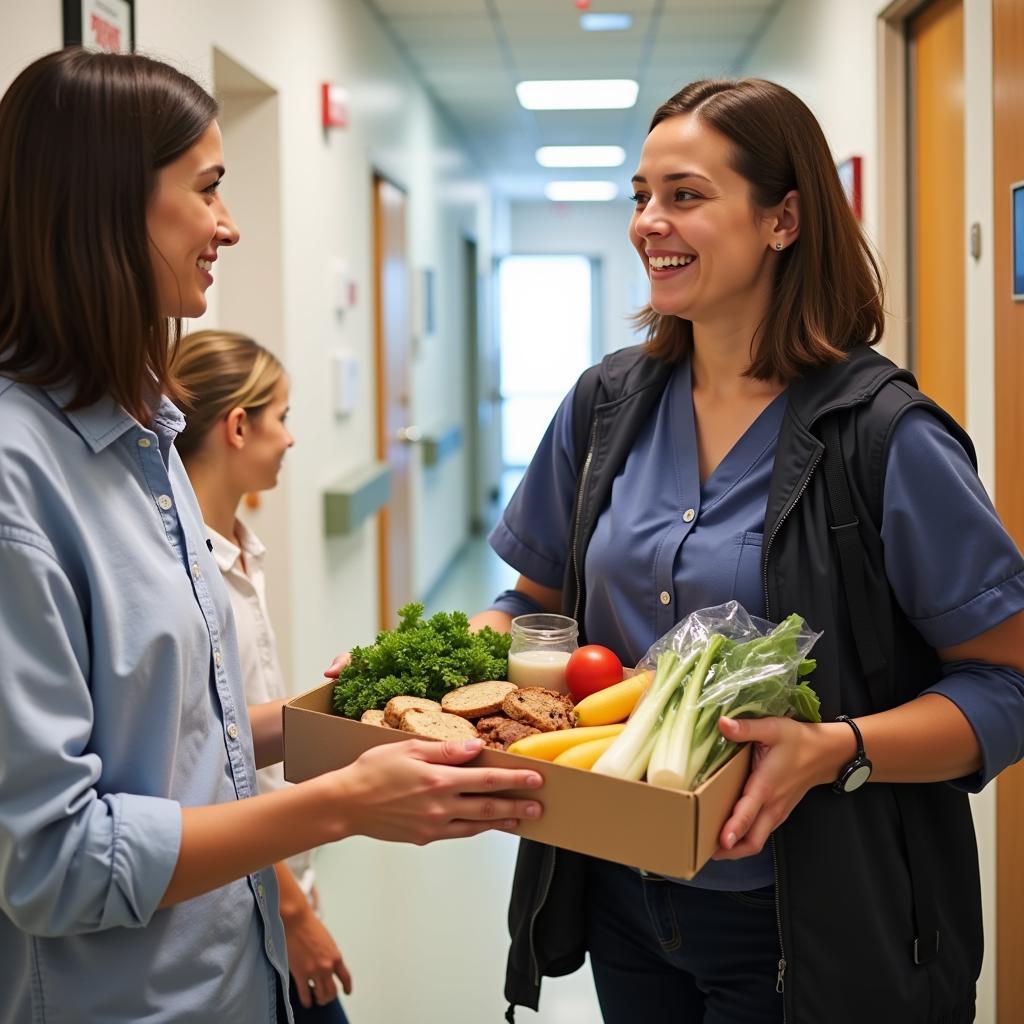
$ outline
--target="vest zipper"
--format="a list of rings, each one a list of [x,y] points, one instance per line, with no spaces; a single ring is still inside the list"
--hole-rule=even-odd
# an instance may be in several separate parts
[[[580,483],[578,491],[573,530],[571,550],[571,554],[576,590],[573,617],[577,622],[581,596],[581,581],[577,550],[583,503],[588,476],[593,458],[597,432],[598,421],[596,415],[592,425],[588,446],[588,452],[580,476]]]
[[[773,836],[771,840],[774,883],[774,895],[779,954],[776,992],[783,996],[783,1024],[786,1024],[785,983],[785,976],[788,964],[785,951],[782,926],[777,847]],[[766,544],[763,554],[763,579],[765,610],[765,618],[771,621],[767,566],[770,549],[782,525],[792,512],[805,492],[813,475],[823,456],[823,451],[819,451],[808,471],[797,493],[776,524]]]
[[[785,991],[785,976],[787,964],[783,940],[779,891],[779,877],[776,844],[773,836],[771,841],[774,883],[774,895],[776,922],[780,956],[778,967],[776,992],[783,996]],[[785,998],[783,1000],[783,1024],[786,1024]]]
[[[780,517],[773,530],[765,546],[762,557],[763,569],[763,583],[765,606],[765,619],[771,621],[768,585],[768,556],[772,544],[782,526],[800,500],[807,488],[815,470],[821,461],[824,453],[822,449],[817,455],[810,467],[796,495]]]

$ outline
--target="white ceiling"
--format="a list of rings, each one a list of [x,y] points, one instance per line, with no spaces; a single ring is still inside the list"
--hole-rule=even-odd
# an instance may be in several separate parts
[[[736,73],[783,0],[590,0],[589,12],[629,13],[635,19],[629,31],[583,32],[579,25],[580,12],[573,0],[364,0],[418,75],[471,155],[499,193],[515,198],[540,198],[545,182],[568,177],[614,179],[624,188],[634,168],[652,111],[685,83],[699,77]],[[641,83],[637,106],[627,111],[527,111],[519,106],[513,87],[520,79],[631,78]],[[542,169],[533,157],[539,145],[616,144],[627,147],[627,163],[619,169]]]

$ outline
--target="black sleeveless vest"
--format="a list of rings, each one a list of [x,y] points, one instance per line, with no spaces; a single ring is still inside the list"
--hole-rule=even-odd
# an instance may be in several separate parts
[[[967,796],[945,784],[872,784],[843,797],[825,787],[813,788],[774,835],[784,1005],[788,1024],[966,1024],[974,1019],[975,986],[982,958],[981,906],[976,844]],[[938,678],[939,659],[901,612],[885,577],[879,528],[886,453],[892,429],[909,408],[927,407],[975,460],[972,443],[951,417],[917,391],[913,376],[864,346],[842,363],[810,373],[791,384],[768,499],[762,556],[767,618],[778,619],[795,610],[824,633],[814,650],[818,666],[813,678],[826,721],[841,713],[857,717],[910,701]],[[673,368],[632,347],[614,353],[584,374],[577,386],[573,412],[579,471],[571,543],[563,590],[563,610],[583,623],[585,602],[584,559],[587,544],[633,441],[659,399]],[[505,993],[510,1003],[537,1008],[541,977],[572,973],[584,958],[585,864],[581,855],[522,841],[509,912],[511,939]]]

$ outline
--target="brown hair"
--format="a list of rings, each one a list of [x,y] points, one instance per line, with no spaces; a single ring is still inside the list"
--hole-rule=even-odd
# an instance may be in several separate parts
[[[691,113],[732,142],[732,167],[750,183],[753,204],[763,210],[779,204],[792,189],[800,196],[800,229],[797,241],[776,255],[776,276],[770,306],[760,329],[748,376],[788,381],[810,368],[841,361],[845,352],[862,343],[877,344],[884,330],[883,289],[880,268],[850,208],[822,129],[808,107],[790,91],[772,82],[757,79],[696,81],[680,90],[655,112],[649,131],[668,118]],[[682,359],[692,348],[692,322],[658,313],[648,305],[635,316],[635,324],[647,330],[648,352],[673,362]]]
[[[180,332],[180,321],[161,316],[149,251],[146,216],[159,171],[191,147],[204,133],[217,114],[217,103],[196,83],[170,66],[145,57],[68,49],[46,55],[23,70],[0,101],[0,372],[42,388],[70,384],[69,410],[90,405],[107,393],[142,423],[147,421],[160,392],[178,401],[182,396],[170,369],[171,349]]]
[[[210,430],[233,409],[241,408],[256,416],[271,400],[274,389],[285,373],[283,366],[273,354],[245,335],[225,331],[205,330],[182,337],[175,354],[174,371],[187,396],[181,402],[187,425],[174,444],[182,458],[187,460],[197,453]]]

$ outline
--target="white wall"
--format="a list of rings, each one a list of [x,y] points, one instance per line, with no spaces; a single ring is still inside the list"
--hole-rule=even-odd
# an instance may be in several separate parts
[[[4,2],[0,8],[7,29],[0,36],[0,92],[4,91],[24,66],[34,58],[62,46],[62,24],[61,5],[56,3],[24,5]]]
[[[873,0],[785,0],[757,47],[753,49],[742,73],[772,79],[797,92],[818,116],[837,159],[862,155],[864,224],[869,236],[877,237],[879,222],[879,165],[885,155],[879,148],[877,116],[877,18],[891,4]],[[983,259],[974,262],[965,251],[950,257],[964,259],[966,298],[967,425],[978,450],[981,475],[990,493],[994,493],[994,415],[992,234],[992,33],[990,0],[964,0],[965,30],[965,139],[966,223],[980,222],[983,242]],[[995,896],[995,786],[972,800],[982,869],[986,957],[980,984],[977,1020],[982,1024],[995,1022],[996,901]]]
[[[276,89],[280,103],[284,357],[292,376],[292,423],[299,443],[289,456],[284,485],[287,504],[287,607],[273,609],[281,630],[291,632],[294,688],[314,685],[329,654],[370,639],[376,628],[376,526],[370,521],[355,536],[326,540],[322,533],[321,489],[374,458],[374,416],[372,174],[376,169],[407,190],[409,201],[409,257],[414,273],[428,266],[436,271],[439,297],[451,297],[453,233],[475,225],[475,207],[459,219],[448,217],[443,185],[468,173],[463,157],[428,98],[363,4],[311,0],[287,9],[269,0],[226,0],[213,6],[189,0],[174,5],[142,0],[138,6],[139,42],[208,79],[214,45]],[[418,594],[427,589],[464,541],[465,467],[461,453],[424,477],[417,462],[413,470],[413,583]],[[461,366],[461,305],[439,300],[437,335],[417,343],[412,366],[411,421],[430,428],[450,414],[439,393],[438,380],[452,378],[448,368]],[[340,420],[330,411],[329,354],[338,349],[354,353],[362,370],[359,399],[353,415]],[[327,79],[350,90],[351,126],[325,135],[319,121],[319,87]],[[357,283],[358,305],[339,318],[331,306],[328,267],[341,259]],[[231,199],[230,170],[224,194]]]
[[[598,259],[601,265],[600,288],[601,323],[599,327],[600,355],[637,342],[629,318],[648,300],[649,288],[639,260],[627,237],[630,209],[625,199],[606,203],[582,202],[568,203],[536,202],[513,202],[510,206],[508,244],[509,252],[519,254],[579,254]]]
[[[437,284],[437,332],[417,345],[412,370],[411,416],[422,426],[448,425],[463,412],[445,397],[462,383],[463,309],[461,264],[452,262],[463,232],[481,239],[481,264],[489,266],[490,209],[460,148],[415,78],[363,3],[308,0],[287,7],[271,0],[224,0],[220,2],[137,0],[136,42],[140,51],[166,59],[213,89],[215,47],[266,85],[274,110],[262,107],[263,120],[276,121],[280,149],[272,165],[244,166],[250,153],[226,151],[225,197],[230,209],[232,160],[250,177],[263,171],[279,176],[279,204],[240,224],[243,253],[247,234],[279,240],[277,268],[256,268],[226,251],[217,267],[225,310],[240,320],[247,288],[254,308],[272,308],[273,315],[249,317],[246,324],[225,322],[215,285],[208,313],[197,326],[244,327],[284,358],[292,379],[292,424],[298,443],[288,458],[280,489],[254,517],[273,550],[272,611],[296,691],[315,684],[331,655],[358,642],[369,642],[376,629],[377,542],[375,522],[368,522],[355,536],[328,540],[322,535],[322,489],[375,457],[373,298],[372,172],[378,169],[408,191],[409,203],[409,256],[413,269],[434,268]],[[413,580],[416,593],[426,592],[466,539],[465,455],[462,451],[425,475],[416,461],[413,471]],[[5,87],[26,62],[62,44],[59,3],[19,5],[18,30],[0,37],[0,87]],[[329,354],[337,348],[355,353],[362,371],[356,411],[341,419],[330,411]],[[320,124],[320,83],[330,80],[350,89],[351,125],[326,136]],[[359,290],[357,306],[339,319],[331,307],[328,268],[338,258],[347,264]],[[245,128],[228,134],[244,148]],[[265,293],[276,288],[276,303]]]

